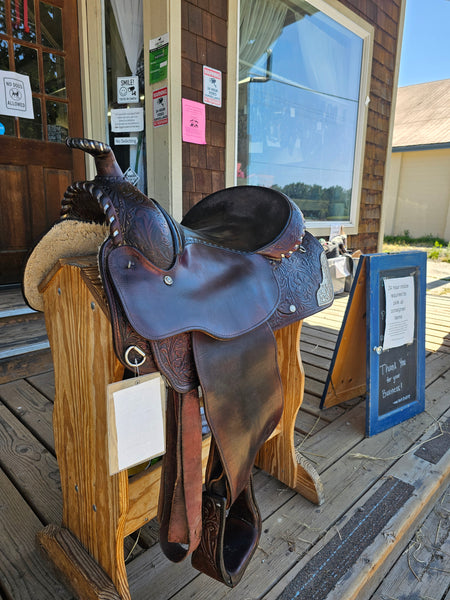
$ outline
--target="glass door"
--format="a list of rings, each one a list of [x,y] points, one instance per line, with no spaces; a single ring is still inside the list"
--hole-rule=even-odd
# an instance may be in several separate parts
[[[143,192],[147,193],[146,154],[146,145],[144,125],[144,68],[142,0],[105,0],[105,36],[108,130],[109,142],[127,179]]]

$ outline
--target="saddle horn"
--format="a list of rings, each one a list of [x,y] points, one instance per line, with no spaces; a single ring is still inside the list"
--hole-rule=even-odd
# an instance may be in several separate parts
[[[82,150],[94,157],[97,175],[93,181],[76,182],[67,189],[62,202],[61,217],[109,224],[112,242],[117,246],[124,244],[135,247],[158,268],[169,269],[174,262],[180,246],[176,229],[170,217],[157,202],[149,198],[126,180],[110,146],[103,142],[82,138],[66,138],[66,145],[70,148]]]
[[[111,148],[108,144],[98,141],[82,138],[72,138],[68,137],[66,140],[66,145],[70,148],[75,149],[79,149],[93,156],[94,158],[98,177],[124,177],[123,173],[119,165]]]

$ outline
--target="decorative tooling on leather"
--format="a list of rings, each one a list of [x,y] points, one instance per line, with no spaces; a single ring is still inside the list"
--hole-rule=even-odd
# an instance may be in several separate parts
[[[273,189],[254,186],[239,186],[214,193],[197,203],[178,224],[164,209],[125,180],[109,146],[92,140],[68,139],[67,145],[93,154],[98,174],[93,181],[73,183],[64,196],[61,215],[63,219],[78,219],[110,224],[110,236],[100,248],[99,265],[110,310],[115,352],[123,364],[141,374],[159,370],[165,377],[172,397],[160,497],[160,537],[162,549],[171,560],[178,561],[193,552],[193,566],[232,587],[238,583],[257,546],[261,531],[261,519],[253,493],[251,473],[257,452],[279,422],[283,408],[283,392],[277,360],[277,348],[273,331],[311,315],[332,303],[333,293],[322,246],[304,227],[302,211],[286,196]],[[201,466],[195,467],[201,455],[201,428],[198,388],[200,384],[205,412],[213,438],[205,476],[202,539],[193,523],[200,523],[202,483]]]

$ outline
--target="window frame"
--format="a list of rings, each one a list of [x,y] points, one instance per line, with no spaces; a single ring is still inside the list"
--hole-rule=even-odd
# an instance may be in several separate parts
[[[331,226],[337,223],[342,224],[347,234],[357,234],[359,218],[367,125],[367,121],[372,64],[374,36],[374,27],[336,0],[307,0],[310,4],[347,29],[361,38],[363,44],[357,121],[350,215],[350,219],[346,221],[306,221],[307,228],[315,235],[328,235]],[[228,42],[228,85],[227,108],[226,173],[226,186],[232,186],[237,184],[236,164],[237,160],[237,126],[239,55],[239,32],[240,0],[229,0]]]

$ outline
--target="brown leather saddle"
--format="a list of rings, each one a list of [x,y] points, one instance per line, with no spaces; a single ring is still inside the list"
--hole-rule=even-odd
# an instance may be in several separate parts
[[[159,506],[160,542],[166,556],[177,563],[191,553],[194,567],[231,587],[238,583],[258,544],[262,521],[253,493],[251,472],[257,452],[276,426],[283,411],[283,396],[277,361],[277,349],[273,331],[328,307],[333,299],[333,290],[322,245],[304,229],[303,214],[287,196],[269,188],[242,186],[218,191],[203,199],[187,213],[180,225],[155,201],[148,198],[125,180],[108,145],[84,139],[67,139],[68,147],[82,149],[95,157],[98,175],[93,181],[73,183],[64,194],[61,218],[108,223],[111,231],[98,253],[100,270],[109,305],[116,354],[127,369],[140,374],[161,371],[168,386],[166,453],[164,457]],[[202,492],[200,403],[203,407],[212,436],[203,492]]]

